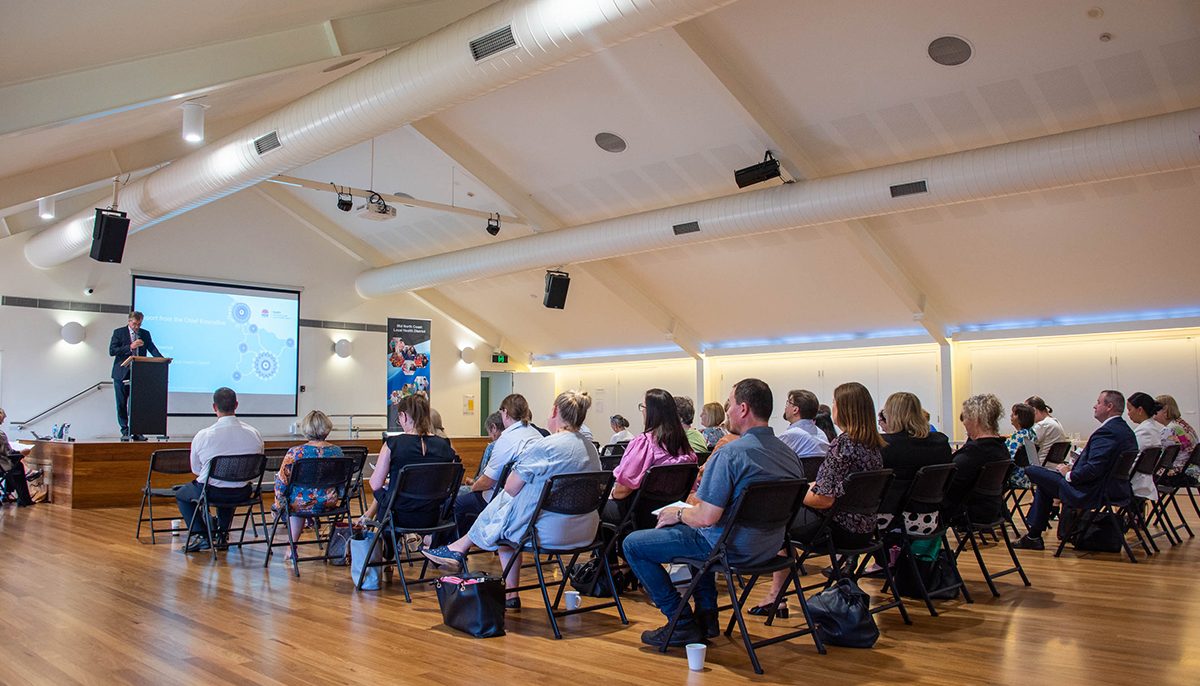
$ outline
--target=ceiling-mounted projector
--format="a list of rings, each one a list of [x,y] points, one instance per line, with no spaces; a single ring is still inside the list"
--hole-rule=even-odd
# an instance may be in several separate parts
[[[361,218],[377,221],[384,221],[392,219],[396,217],[397,213],[395,208],[386,204],[386,202],[376,193],[372,192],[366,203],[358,208],[357,216]]]

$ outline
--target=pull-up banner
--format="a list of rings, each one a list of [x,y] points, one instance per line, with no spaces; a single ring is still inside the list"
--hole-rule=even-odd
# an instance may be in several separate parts
[[[402,397],[422,392],[429,396],[430,387],[431,321],[427,320],[389,318],[387,326],[389,335],[388,340],[387,386],[388,398],[387,411],[389,431],[402,431],[398,420],[397,405]]]

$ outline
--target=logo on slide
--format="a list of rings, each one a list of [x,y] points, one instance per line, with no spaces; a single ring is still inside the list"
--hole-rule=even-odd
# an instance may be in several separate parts
[[[257,376],[262,379],[268,379],[274,376],[278,369],[278,362],[274,355],[265,351],[260,353],[255,357],[254,364],[254,371]]]
[[[250,320],[251,314],[251,309],[247,304],[238,302],[234,304],[231,309],[231,316],[234,321],[243,324]]]
[[[262,309],[261,312],[261,316],[264,317],[269,317],[269,310],[267,309]]]

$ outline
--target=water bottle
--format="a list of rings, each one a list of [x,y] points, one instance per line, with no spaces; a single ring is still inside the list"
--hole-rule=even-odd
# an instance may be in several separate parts
[[[61,438],[59,432],[59,428],[58,424],[53,425],[50,433],[50,437],[52,440]]]

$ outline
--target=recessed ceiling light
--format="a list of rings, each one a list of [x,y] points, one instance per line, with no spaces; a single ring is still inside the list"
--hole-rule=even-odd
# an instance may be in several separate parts
[[[963,64],[971,58],[973,53],[971,46],[966,40],[956,36],[942,36],[932,41],[928,47],[928,53],[931,59],[937,63],[946,66],[955,66]]]
[[[1093,7],[1087,11],[1087,16],[1093,19],[1097,19],[1101,18],[1104,14],[1103,8],[1098,7]]]
[[[595,135],[595,143],[603,150],[612,153],[619,153],[625,151],[627,147],[626,141],[617,134],[609,132],[601,132]]]
[[[322,70],[323,73],[330,73],[344,68],[356,63],[362,59],[359,57],[346,60],[327,67]]]
[[[1113,37],[1111,33],[1106,32],[1099,35],[1099,40],[1102,42],[1107,42],[1111,41]]]

